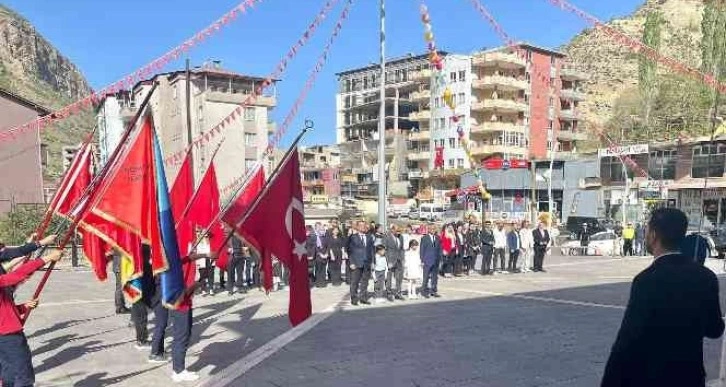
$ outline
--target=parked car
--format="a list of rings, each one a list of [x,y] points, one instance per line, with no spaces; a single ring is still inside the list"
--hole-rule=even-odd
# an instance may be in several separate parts
[[[419,208],[419,219],[422,220],[434,222],[437,221],[441,221],[444,217],[445,210],[443,206],[441,206],[430,204],[422,204]]]
[[[418,208],[412,207],[411,209],[410,207],[408,214],[408,218],[412,220],[419,220],[420,216],[420,212],[419,212]]]
[[[567,232],[573,235],[579,235],[582,230],[583,224],[587,224],[590,232],[595,233],[602,232],[613,229],[605,226],[609,223],[605,219],[593,217],[571,216],[567,218],[566,226],[565,228]]]
[[[612,256],[615,251],[616,241],[617,237],[613,231],[602,231],[591,235],[589,244],[587,248],[587,255],[591,255]],[[576,239],[571,239],[561,244],[561,250],[564,255],[583,255],[583,249],[580,245],[580,241]]]

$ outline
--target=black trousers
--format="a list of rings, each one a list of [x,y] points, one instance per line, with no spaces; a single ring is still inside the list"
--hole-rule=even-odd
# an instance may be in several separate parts
[[[219,281],[220,289],[225,289],[226,287],[226,283],[225,279],[226,275],[225,271],[213,264],[212,267],[213,272],[219,271]]]
[[[165,309],[160,301],[154,309],[156,318],[156,324],[151,346],[151,351],[153,355],[164,355],[164,341],[167,327],[170,319],[172,326],[172,358],[173,370],[178,373],[186,369],[185,364],[186,352],[190,343],[192,320],[192,310],[184,311]]]
[[[245,270],[247,285],[249,288],[255,287],[260,285],[260,273],[258,263],[249,259],[245,260]]]
[[[510,251],[508,263],[508,270],[513,271],[517,269],[517,262],[520,254],[520,250],[513,250],[515,251]]]
[[[230,256],[227,267],[227,279],[226,288],[229,293],[233,293],[235,285],[240,290],[243,286],[243,281],[244,267],[245,261],[244,257],[238,257]]]
[[[354,269],[350,270],[351,275],[350,286],[350,290],[351,302],[356,303],[361,300],[366,301],[368,300],[368,295],[367,290],[370,278],[371,278],[371,272],[370,268],[363,268],[357,267]]]
[[[125,308],[125,302],[122,287],[123,286],[121,278],[121,274],[118,272],[114,272],[115,278],[115,290],[114,295],[115,307],[117,311]]]
[[[497,265],[497,257],[499,260],[500,266],[499,266],[501,271],[505,271],[505,249],[503,248],[495,248],[494,251],[493,265],[492,269],[495,270]]]
[[[454,275],[458,275],[462,272],[463,268],[463,255],[459,253],[455,253],[457,254],[452,254],[453,262],[453,273]]]
[[[131,318],[134,325],[135,330],[136,334],[136,341],[140,343],[148,342],[149,331],[148,333],[148,307],[146,303],[142,300],[141,300],[134,303],[131,308]]]
[[[452,274],[454,273],[454,265],[455,255],[453,252],[448,255],[444,255],[439,266],[440,266],[440,274],[444,275],[445,274],[451,270]]]
[[[535,246],[534,249],[534,271],[539,271],[543,270],[543,263],[545,254],[547,249],[546,246]]]
[[[632,239],[624,239],[623,252],[623,256],[634,256],[633,241]]]
[[[330,280],[334,286],[340,286],[342,283],[342,277],[341,266],[342,264],[340,258],[329,261],[328,268],[330,275]]]
[[[25,336],[23,332],[12,334],[0,335],[0,365],[2,368],[2,373],[1,378],[3,387],[17,387],[34,386],[35,378],[32,362],[32,356]]]
[[[316,287],[323,288],[327,286],[327,279],[326,281],[328,263],[327,259],[317,258],[315,261],[315,283]]]
[[[402,287],[403,275],[403,264],[401,261],[397,261],[392,268],[389,268],[386,277],[386,288],[388,297],[400,296]],[[393,282],[395,279],[395,288],[393,287],[394,283]]]
[[[438,262],[433,263],[435,264],[430,265],[424,264],[423,273],[423,280],[422,293],[424,296],[439,292],[437,286],[438,282]]]
[[[491,245],[483,245],[482,250],[482,255],[483,255],[482,259],[481,274],[486,275],[490,273],[493,269],[492,264],[493,253],[493,249]]]

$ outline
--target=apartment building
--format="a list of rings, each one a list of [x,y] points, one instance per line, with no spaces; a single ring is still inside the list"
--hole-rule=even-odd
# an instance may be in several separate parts
[[[150,100],[155,125],[165,156],[183,151],[189,143],[187,128],[186,97],[187,71],[174,71],[157,75],[152,78],[138,83],[130,90],[128,98],[116,96],[111,101],[108,96],[102,105],[106,108],[98,111],[99,120],[105,123],[100,129],[100,138],[106,141],[100,147],[107,153],[116,147],[125,120],[132,116],[155,82],[159,85]],[[249,168],[260,160],[268,145],[268,135],[275,127],[270,118],[270,112],[276,105],[276,88],[274,82],[263,95],[256,98],[253,104],[244,107],[242,116],[227,123],[222,131],[192,150],[195,181],[199,181],[207,168],[214,152],[219,148],[215,157],[215,165],[219,186],[225,187],[233,182]],[[245,75],[222,68],[220,61],[213,61],[192,69],[190,75],[191,134],[193,139],[209,131],[246,100],[265,78]],[[175,179],[180,165],[167,165],[167,175],[170,180]],[[264,165],[269,167],[265,160]]]
[[[339,175],[341,155],[337,146],[321,145],[299,147],[299,152],[301,167],[301,182],[303,190],[303,199],[305,203],[318,204],[326,204],[339,200],[341,193],[341,184]]]
[[[426,166],[430,164],[430,136],[417,137],[412,133],[424,133],[430,129],[430,77],[428,55],[409,55],[392,59],[386,63],[385,130],[383,137],[378,134],[378,123],[380,104],[380,66],[377,64],[345,71],[337,74],[339,87],[336,96],[337,124],[337,143],[340,149],[343,189],[343,195],[374,198],[377,194],[378,182],[378,161],[377,149],[380,140],[385,141],[386,155],[384,162],[387,166],[388,195],[404,197],[409,196],[409,178],[420,179]],[[410,164],[408,153],[418,153],[420,163]],[[409,175],[409,166],[413,167],[413,175]]]

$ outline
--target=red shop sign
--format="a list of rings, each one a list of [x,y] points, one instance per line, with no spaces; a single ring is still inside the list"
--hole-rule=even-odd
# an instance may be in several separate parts
[[[497,170],[504,169],[503,166],[506,164],[504,159],[498,158],[490,158],[482,161],[483,168],[490,170]],[[508,159],[508,169],[524,169],[529,168],[529,161],[522,159]]]

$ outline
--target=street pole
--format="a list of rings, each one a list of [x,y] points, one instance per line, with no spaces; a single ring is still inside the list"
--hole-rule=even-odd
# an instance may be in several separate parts
[[[555,212],[554,210],[553,189],[552,185],[553,177],[553,167],[556,149],[558,147],[554,138],[551,139],[552,148],[550,152],[550,163],[549,167],[548,188],[548,207],[550,216],[549,217],[550,228],[554,222],[554,216]]]
[[[379,135],[378,160],[378,223],[386,229],[387,212],[386,177],[385,148],[386,143],[385,132],[385,115],[386,111],[385,96],[386,80],[385,47],[385,0],[380,0],[380,67],[381,71],[380,80],[380,104],[378,130]]]

